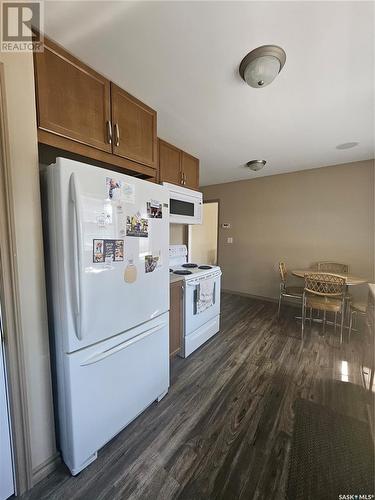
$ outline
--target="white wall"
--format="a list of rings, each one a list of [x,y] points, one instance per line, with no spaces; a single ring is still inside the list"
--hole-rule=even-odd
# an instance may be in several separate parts
[[[55,443],[47,320],[40,197],[35,103],[34,90],[33,59],[31,54],[0,53],[0,60],[4,65],[6,100],[9,130],[10,162],[14,209],[15,232],[16,238],[21,316],[24,344],[31,437],[32,462],[33,470],[37,473],[41,466],[56,454]]]

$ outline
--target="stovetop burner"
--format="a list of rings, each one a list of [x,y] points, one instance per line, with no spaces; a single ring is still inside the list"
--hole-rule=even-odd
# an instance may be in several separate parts
[[[192,274],[192,272],[188,270],[176,270],[172,273],[179,275],[188,275]]]
[[[186,263],[181,265],[183,266],[181,267],[188,268],[197,268],[198,266],[197,264],[193,263]]]
[[[200,264],[199,269],[207,270],[208,269],[212,269],[212,266],[208,265],[201,265]]]

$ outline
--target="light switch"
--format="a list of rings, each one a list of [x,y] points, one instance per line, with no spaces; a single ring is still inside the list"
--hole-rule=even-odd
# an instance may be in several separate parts
[[[228,245],[229,244],[233,244],[233,237],[228,237],[227,240]]]

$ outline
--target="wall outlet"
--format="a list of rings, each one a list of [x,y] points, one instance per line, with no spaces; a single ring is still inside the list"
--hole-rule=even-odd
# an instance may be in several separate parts
[[[228,245],[229,244],[233,244],[233,237],[228,237],[227,240]]]
[[[221,224],[222,229],[230,229],[231,225],[230,223],[225,223]]]

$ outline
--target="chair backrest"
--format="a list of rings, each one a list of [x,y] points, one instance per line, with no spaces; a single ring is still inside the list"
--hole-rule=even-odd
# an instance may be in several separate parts
[[[318,262],[317,265],[317,269],[318,271],[335,273],[340,273],[340,272],[344,273],[348,273],[349,271],[349,266],[346,264],[339,263],[333,262]]]
[[[279,262],[279,269],[281,281],[285,284],[286,282],[287,277],[287,273],[286,266],[284,262]]]
[[[332,274],[323,273],[315,272],[310,273],[306,273],[304,277],[305,279],[304,291],[313,294],[322,296],[343,297],[345,293],[346,283],[346,279],[340,276]]]

